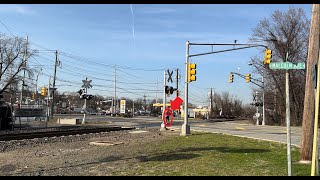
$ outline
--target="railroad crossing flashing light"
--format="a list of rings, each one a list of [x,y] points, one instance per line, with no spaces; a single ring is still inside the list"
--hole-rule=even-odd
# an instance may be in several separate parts
[[[264,64],[270,64],[272,56],[272,51],[270,49],[266,49],[268,50],[265,50],[265,53]]]
[[[195,81],[196,81],[196,64],[192,63],[189,63],[188,66],[188,82]]]
[[[170,94],[173,94],[174,90],[174,88],[172,87],[170,87]]]
[[[169,86],[165,86],[165,94],[170,94],[170,87]]]
[[[251,74],[246,74],[246,78],[245,76],[246,82],[251,82]]]
[[[87,95],[88,94],[84,93],[80,95],[80,99],[88,99],[87,96]]]
[[[47,88],[46,87],[42,87],[41,91],[41,95],[44,96],[48,95],[47,94]]]
[[[93,97],[93,95],[87,95],[86,98],[87,100],[91,100]]]
[[[178,89],[171,87],[173,86],[165,86],[165,94],[169,95],[175,93],[173,92],[177,90]]]
[[[233,83],[234,76],[231,72],[229,78],[229,83]]]

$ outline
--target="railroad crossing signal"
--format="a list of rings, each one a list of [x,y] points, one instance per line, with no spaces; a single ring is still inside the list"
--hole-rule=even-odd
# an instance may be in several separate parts
[[[82,80],[83,83],[82,88],[92,88],[92,85],[90,84],[92,81],[93,80],[89,80],[85,79],[87,80]]]
[[[192,63],[189,63],[188,66],[188,82],[195,81],[196,81],[196,64]]]
[[[170,82],[173,83],[172,76],[173,72],[172,70],[170,74],[170,70],[168,69],[167,71],[169,76],[167,80],[168,82],[172,81]]]
[[[165,94],[169,94],[167,95],[174,94],[172,93],[178,89],[176,88],[171,87],[173,86],[165,86]]]
[[[85,89],[79,89],[81,90],[77,91],[79,94],[80,95],[82,95],[85,91]]]
[[[170,87],[169,86],[165,86],[165,94],[170,94]]]
[[[230,73],[229,79],[229,83],[233,83],[234,75],[235,74]]]
[[[246,78],[245,76],[246,82],[251,82],[251,74],[246,74]]]
[[[264,64],[270,64],[272,56],[272,50],[268,49],[266,49],[265,52]]]
[[[87,95],[86,98],[88,100],[90,100],[95,96],[91,95]]]
[[[47,94],[47,88],[46,87],[42,87],[41,91],[41,95],[44,96],[48,95]]]

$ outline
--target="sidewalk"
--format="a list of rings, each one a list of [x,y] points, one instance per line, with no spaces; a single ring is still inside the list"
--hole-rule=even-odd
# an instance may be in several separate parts
[[[283,143],[287,144],[287,134],[286,127],[274,126],[258,126],[250,124],[246,124],[237,122],[217,122],[211,123],[213,122],[202,121],[196,122],[192,121],[194,122],[190,122],[190,129],[195,131],[199,131],[215,133],[219,133],[236,136],[256,139],[270,141]],[[302,127],[291,127],[291,143],[293,146],[300,147],[301,143]],[[172,126],[172,128],[181,129],[181,126]]]

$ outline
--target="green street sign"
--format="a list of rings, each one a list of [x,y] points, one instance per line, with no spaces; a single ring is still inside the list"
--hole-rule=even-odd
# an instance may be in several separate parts
[[[285,70],[290,69],[305,69],[305,65],[304,61],[303,63],[299,63],[283,62],[272,62],[269,64],[269,68],[272,69],[287,69]]]

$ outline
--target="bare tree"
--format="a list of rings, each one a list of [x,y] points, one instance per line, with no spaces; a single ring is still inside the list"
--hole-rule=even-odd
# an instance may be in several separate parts
[[[215,113],[214,114],[218,115],[222,108],[222,116],[239,116],[243,115],[243,112],[242,101],[232,96],[227,92],[222,92],[221,95],[219,93],[215,93],[214,97],[213,98],[214,105],[213,109]]]
[[[276,11],[268,18],[263,19],[253,30],[253,34],[250,39],[252,42],[261,41],[265,41],[269,49],[272,49],[273,53],[272,61],[277,62],[282,62],[286,61],[286,51],[289,54],[288,59],[289,62],[306,62],[307,58],[308,41],[310,22],[303,9],[288,8],[290,9],[286,12]],[[263,64],[263,61],[261,57],[255,57],[251,59],[253,64],[257,64],[255,72],[261,75],[264,75],[265,93],[272,94],[277,97],[276,102],[270,98],[265,100],[265,106],[271,109],[276,103],[279,107],[278,109],[274,108],[278,114],[283,115],[280,117],[285,117],[285,72],[282,70],[271,70]],[[305,85],[305,78],[306,70],[293,70],[289,71],[290,75],[290,87],[291,119],[293,125],[302,125],[304,91]],[[261,54],[264,55],[264,49]],[[282,118],[282,122],[284,122]]]
[[[27,59],[34,55],[35,51],[27,50],[27,42],[22,38],[15,37],[13,38],[4,36],[0,34],[0,94],[7,92],[11,93],[10,90],[11,90],[10,86],[16,86],[18,82],[22,80],[22,76],[19,75],[24,69],[30,79],[33,75],[32,70],[29,66],[28,68]]]

